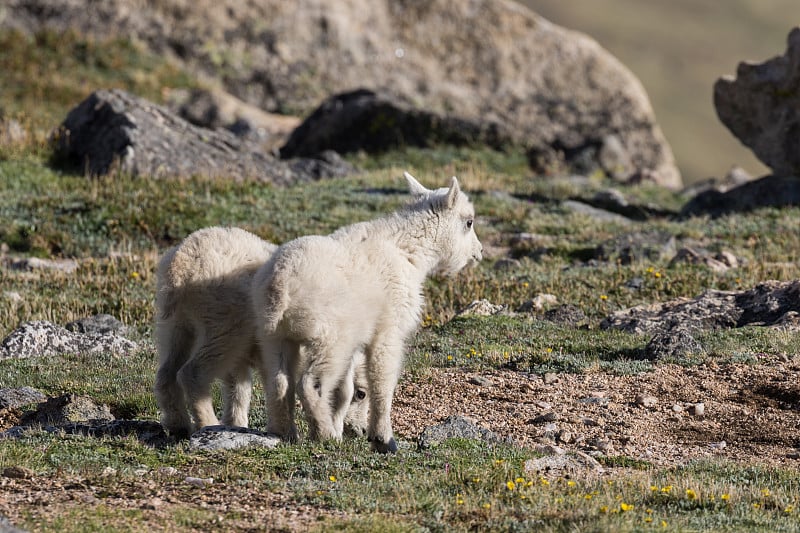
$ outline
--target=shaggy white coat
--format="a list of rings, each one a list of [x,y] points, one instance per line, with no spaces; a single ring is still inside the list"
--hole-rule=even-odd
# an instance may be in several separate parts
[[[369,409],[368,436],[374,449],[383,453],[396,451],[390,417],[393,395],[403,365],[405,340],[418,326],[424,303],[423,282],[433,272],[452,274],[482,258],[482,247],[474,231],[474,208],[453,176],[448,186],[431,192],[406,172],[406,177],[414,202],[388,217],[343,227],[329,236],[305,236],[284,244],[258,272],[253,280],[253,300],[266,377],[265,391],[269,418],[268,430],[294,440],[297,435],[293,414],[296,389],[308,416],[312,437],[341,439],[346,399],[337,391],[346,390],[346,377],[354,353],[363,348],[366,358]]]
[[[257,269],[270,259],[277,246],[239,228],[210,227],[196,231],[164,254],[158,266],[156,306],[156,342],[159,355],[159,366],[156,378],[155,393],[161,413],[162,424],[173,434],[186,435],[204,426],[218,424],[211,397],[212,382],[222,379],[223,425],[247,427],[252,388],[251,367],[261,368],[260,352],[256,345],[255,322],[251,300],[252,279]],[[347,427],[357,434],[364,434],[367,422],[366,380],[362,354],[358,353],[344,380],[349,384],[341,394],[348,394]]]

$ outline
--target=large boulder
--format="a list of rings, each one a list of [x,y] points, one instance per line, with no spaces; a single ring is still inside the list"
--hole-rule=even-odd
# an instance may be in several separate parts
[[[796,176],[780,176],[770,175],[724,191],[713,189],[702,192],[687,202],[681,211],[681,216],[685,217],[703,215],[717,217],[736,212],[745,212],[764,207],[783,207],[800,205],[800,173]]]
[[[405,0],[331,2],[267,0],[240,2],[236,0],[172,0],[132,4],[126,0],[95,2],[76,0],[9,0],[0,25],[32,31],[42,28],[75,29],[103,37],[132,36],[155,51],[174,58],[203,75],[219,79],[228,92],[245,101],[272,112],[307,114],[328,96],[361,88],[385,91],[424,110],[461,120],[503,125],[515,142],[531,149],[531,160],[546,167],[571,159],[597,161],[619,179],[645,178],[675,189],[681,185],[681,178],[641,83],[618,60],[585,35],[556,26],[512,0],[476,0],[468,2]]]
[[[512,140],[499,124],[464,119],[416,108],[409,102],[385,92],[377,93],[367,89],[359,89],[346,93],[334,95],[327,99],[297,128],[293,131],[280,151],[282,157],[313,157],[327,150],[345,153],[363,150],[372,153],[404,145],[425,147],[440,143],[457,145],[484,144],[497,148]]]
[[[741,142],[752,149],[755,155],[779,176],[800,175],[800,27],[796,27],[789,33],[786,53],[761,63],[740,63],[735,77],[727,76],[721,78],[714,84],[714,103],[719,118]]]
[[[77,165],[89,175],[103,175],[118,171],[137,176],[160,177],[184,177],[200,175],[238,180],[256,179],[282,185],[311,180],[318,177],[297,172],[295,167],[280,161],[226,129],[209,129],[196,126],[181,118],[167,109],[118,89],[96,91],[71,111],[66,118],[56,139],[56,146],[61,156]],[[330,166],[330,172],[319,172],[323,176],[348,174],[353,167],[342,168]]]

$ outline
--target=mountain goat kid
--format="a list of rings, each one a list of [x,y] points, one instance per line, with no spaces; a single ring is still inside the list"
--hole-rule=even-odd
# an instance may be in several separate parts
[[[253,283],[253,302],[266,377],[265,392],[269,417],[268,430],[291,439],[296,438],[293,409],[296,388],[308,416],[312,439],[341,438],[348,396],[342,394],[353,354],[362,348],[365,352],[369,405],[368,437],[374,450],[384,453],[397,451],[390,418],[393,395],[403,366],[405,341],[418,325],[424,305],[423,284],[427,276],[435,272],[454,274],[467,265],[482,260],[482,246],[474,231],[474,209],[454,176],[446,188],[428,190],[409,174],[404,174],[414,201],[399,211],[383,218],[346,226],[327,236],[305,236],[283,244],[256,274]]]
[[[261,368],[260,352],[256,344],[255,322],[250,289],[255,271],[270,259],[277,246],[239,228],[210,227],[196,231],[164,254],[158,266],[156,306],[156,342],[159,355],[159,366],[156,378],[155,393],[162,415],[162,424],[174,435],[185,436],[202,427],[219,423],[214,411],[211,396],[212,383],[217,379],[222,379],[223,414],[222,421],[225,425],[247,427],[252,388],[251,367]],[[367,423],[366,380],[362,354],[358,353],[347,373],[349,399],[346,423],[356,434],[364,434]]]

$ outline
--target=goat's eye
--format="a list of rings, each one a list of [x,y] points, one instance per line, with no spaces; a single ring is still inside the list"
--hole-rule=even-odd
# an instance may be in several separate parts
[[[473,219],[468,219],[466,222],[466,227],[467,229],[471,229],[473,225]]]
[[[360,401],[365,399],[366,395],[366,392],[363,390],[357,390],[355,394],[355,398]]]

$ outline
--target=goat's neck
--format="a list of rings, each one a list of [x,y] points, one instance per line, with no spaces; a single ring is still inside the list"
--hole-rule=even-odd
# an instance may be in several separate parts
[[[410,263],[418,270],[423,279],[436,269],[440,262],[442,252],[439,240],[439,231],[440,223],[439,216],[432,212],[426,211],[397,214],[389,219],[389,225],[392,237],[398,248],[406,257]]]

